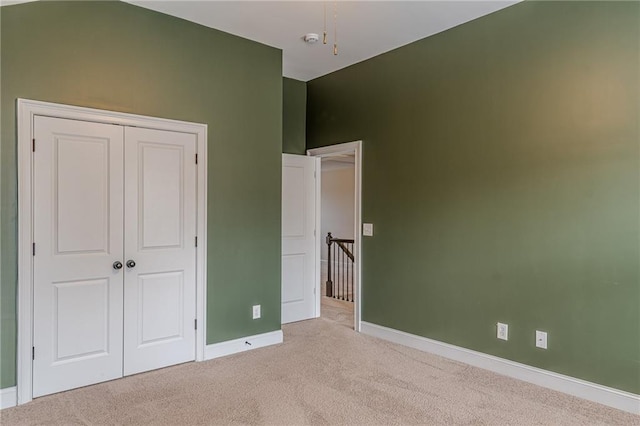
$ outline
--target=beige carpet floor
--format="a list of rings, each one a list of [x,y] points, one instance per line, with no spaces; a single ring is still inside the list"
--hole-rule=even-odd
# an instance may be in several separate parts
[[[1,425],[101,425],[105,424],[226,425],[254,424],[275,425],[408,425],[413,424],[436,425],[594,425],[599,424],[640,425],[640,417],[401,346],[356,333],[351,329],[352,317],[351,306],[333,301],[323,304],[323,318],[283,326],[285,343],[205,362],[185,364],[40,398],[22,406],[3,410],[0,414]]]

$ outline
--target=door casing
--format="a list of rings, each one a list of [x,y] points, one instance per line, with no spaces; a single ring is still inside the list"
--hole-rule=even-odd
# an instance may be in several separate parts
[[[307,156],[326,157],[339,156],[343,154],[354,154],[355,158],[355,206],[354,210],[355,238],[355,288],[356,288],[354,312],[354,330],[359,333],[361,329],[362,273],[362,165],[363,153],[362,155],[363,144],[361,140],[343,143],[307,150]],[[321,217],[321,202],[318,200],[316,217],[319,221]],[[319,247],[317,253],[317,264],[320,265],[321,247]],[[319,304],[321,295],[318,291],[316,296]],[[324,239],[319,237],[319,245],[322,246]],[[318,275],[317,280],[320,281],[320,271],[318,267]],[[317,229],[320,229],[319,224]]]
[[[18,323],[17,360],[17,401],[19,405],[32,401],[33,296],[33,256],[32,252],[33,236],[33,146],[37,149],[37,141],[34,142],[34,120],[36,116],[43,116],[172,131],[194,134],[196,138],[198,158],[196,185],[197,208],[196,231],[198,244],[196,250],[196,317],[198,325],[196,335],[196,361],[203,361],[206,342],[206,272],[207,236],[206,222],[207,194],[207,125],[82,107],[23,99],[17,99],[18,151],[18,284],[17,319]]]

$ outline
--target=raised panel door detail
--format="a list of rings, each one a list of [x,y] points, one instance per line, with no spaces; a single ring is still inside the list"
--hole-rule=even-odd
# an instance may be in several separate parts
[[[283,173],[282,180],[283,187],[282,196],[282,234],[283,238],[288,238],[303,237],[305,234],[305,206],[306,202],[305,197],[305,170],[303,167],[289,166],[284,166],[282,172]]]
[[[105,278],[82,281],[55,283],[54,288],[53,308],[54,312],[53,330],[55,351],[54,362],[67,362],[84,357],[106,355],[109,351],[109,280]]]
[[[33,345],[36,349],[33,364],[33,397],[44,395],[121,377],[123,366],[123,273],[112,268],[113,261],[123,259],[123,193],[124,179],[123,162],[124,128],[112,125],[37,116],[34,120],[36,150],[33,154],[33,236],[37,252],[33,258]]]
[[[286,255],[282,257],[282,303],[285,304],[295,302],[303,301],[305,294],[305,255],[303,252],[302,254]]]
[[[283,154],[282,185],[282,271],[281,294],[282,299],[281,322],[285,323],[313,318],[318,315],[315,293],[316,282],[319,278],[316,273],[316,242],[314,231],[316,224],[316,185],[315,176],[318,162],[317,158],[297,155]]]
[[[140,250],[162,248],[181,247],[183,240],[183,176],[184,148],[179,145],[173,145],[149,143],[139,143],[139,151],[139,222],[140,240],[139,244]]]
[[[117,126],[90,122],[36,116],[34,123],[36,146],[33,171],[34,238],[37,243],[37,254],[34,258],[33,313],[35,358],[33,362],[33,396],[36,397],[195,359],[196,251],[193,239],[196,235],[196,134]],[[136,266],[113,269],[113,261],[135,260]]]
[[[135,261],[137,266],[125,270],[124,324],[124,374],[129,375],[195,359],[195,332],[196,279],[195,275],[196,257],[195,237],[196,233],[196,136],[186,133],[127,127],[125,131],[125,256]]]
[[[109,140],[104,138],[81,137],[68,135],[54,135],[54,198],[56,222],[54,226],[56,254],[108,252],[109,220]]]
[[[183,330],[184,293],[183,271],[139,275],[139,322],[138,326],[139,334],[139,346],[159,343],[182,338]]]

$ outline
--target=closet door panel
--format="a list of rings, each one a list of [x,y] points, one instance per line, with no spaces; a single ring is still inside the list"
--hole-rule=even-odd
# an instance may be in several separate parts
[[[128,127],[125,132],[125,250],[127,261],[125,280],[124,373],[127,375],[188,361],[195,360],[195,303],[196,291],[195,274],[196,250],[195,246],[196,226],[196,138],[193,134]]]
[[[112,266],[123,259],[123,128],[118,126],[39,116],[34,121],[35,142],[34,163],[34,275],[34,328],[33,393],[35,397],[104,381],[122,376],[123,314],[123,271]]]

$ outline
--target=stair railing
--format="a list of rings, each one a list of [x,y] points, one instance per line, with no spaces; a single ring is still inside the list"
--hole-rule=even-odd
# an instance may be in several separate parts
[[[355,258],[353,254],[354,240],[350,239],[333,238],[332,234],[329,232],[326,238],[326,243],[328,247],[327,265],[326,296],[332,298],[354,302],[354,264]]]

